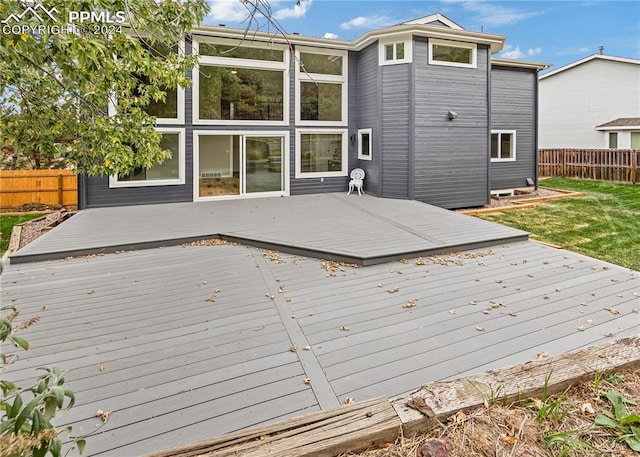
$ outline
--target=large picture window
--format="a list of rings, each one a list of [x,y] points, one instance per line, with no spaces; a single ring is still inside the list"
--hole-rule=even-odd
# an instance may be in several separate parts
[[[494,130],[491,134],[491,162],[502,161],[515,161],[516,157],[516,131],[498,131]]]
[[[430,39],[429,63],[433,65],[441,65],[476,68],[477,46],[475,43],[468,43],[435,39]]]
[[[297,50],[296,78],[297,82],[296,99],[296,122],[300,125],[323,125],[328,126],[337,125],[342,126],[347,124],[347,52],[331,51],[303,48]]]
[[[193,44],[200,56],[199,68],[194,71],[194,124],[241,124],[282,125],[288,122],[288,86],[286,72],[288,64],[288,56],[286,47],[265,43],[247,43],[230,40],[197,41]]]
[[[315,177],[347,176],[347,130],[303,130],[299,129],[296,133],[296,178]]]
[[[162,134],[160,145],[163,149],[171,151],[171,157],[149,168],[137,168],[127,175],[116,175],[110,177],[110,187],[134,187],[168,185],[176,185],[185,183],[185,144],[184,129],[168,128],[157,128]]]

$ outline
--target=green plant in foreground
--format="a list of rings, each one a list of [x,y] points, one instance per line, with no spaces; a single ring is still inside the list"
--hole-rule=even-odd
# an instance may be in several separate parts
[[[612,410],[607,410],[595,417],[595,424],[599,426],[608,428],[614,431],[617,436],[617,440],[624,440],[633,451],[640,452],[640,416],[636,414],[629,414],[625,404],[636,405],[636,401],[622,397],[617,391],[611,390],[605,393],[600,394],[611,402]]]
[[[60,457],[62,449],[62,442],[58,437],[60,432],[50,423],[58,414],[71,408],[75,401],[73,391],[64,388],[64,377],[58,368],[38,368],[44,372],[33,386],[23,390],[11,381],[0,380],[2,395],[0,399],[0,457],[44,457],[48,452],[54,457]],[[12,311],[8,317],[0,316],[0,342],[8,341],[25,350],[29,349],[28,341],[12,334],[15,329],[12,321],[18,314],[13,306],[0,306],[0,312]],[[73,442],[81,454],[85,446],[85,439],[76,437]],[[7,365],[7,354],[1,353],[2,364]],[[70,434],[71,427],[64,429]]]
[[[575,438],[574,436],[582,432],[579,430],[571,430],[552,434],[544,435],[547,450],[554,446],[554,445],[560,447],[560,451],[556,455],[559,457],[564,457],[572,455],[572,451],[579,449],[587,449],[596,452],[599,456],[603,453],[585,441]]]

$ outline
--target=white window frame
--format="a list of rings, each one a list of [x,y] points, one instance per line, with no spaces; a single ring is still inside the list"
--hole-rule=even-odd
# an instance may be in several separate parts
[[[290,146],[290,132],[286,131],[270,130],[266,131],[260,130],[193,130],[193,202],[206,201],[231,200],[253,198],[281,196],[289,196],[290,192],[290,175],[289,168]],[[200,161],[199,149],[200,143],[199,136],[232,136],[255,137],[283,137],[283,143],[282,171],[284,178],[284,190],[280,191],[252,193],[241,192],[237,195],[206,197],[199,197]],[[246,152],[241,145],[240,158],[241,167],[242,169]],[[246,181],[242,187],[246,187]]]
[[[295,77],[296,83],[295,97],[296,125],[305,126],[348,126],[348,51],[343,51],[309,47],[296,47]],[[329,121],[301,120],[301,82],[341,84],[342,92],[341,105],[341,121]],[[312,73],[305,72],[300,70],[300,52],[304,53],[328,55],[342,56],[342,75],[332,75]]]
[[[413,39],[411,35],[398,35],[380,40],[379,41],[379,57],[378,61],[380,66],[410,63],[412,62]],[[397,45],[399,43],[404,43],[404,59],[396,59]],[[394,51],[394,58],[390,60],[386,59],[386,45],[393,45]]]
[[[516,161],[516,130],[492,130],[491,135],[495,134],[499,134],[498,141],[499,153],[499,157],[495,158],[491,157],[491,163],[492,162],[511,162]],[[501,158],[501,134],[512,134],[511,151],[511,157],[507,158]],[[489,151],[490,155],[491,156],[491,151]]]
[[[193,40],[193,53],[199,55],[199,64],[194,67],[192,81],[192,115],[194,125],[259,125],[263,126],[272,125],[282,126],[289,124],[289,51],[287,46],[271,43],[208,38],[204,37],[198,37]],[[252,120],[227,120],[199,119],[199,72],[200,66],[215,66],[219,67],[282,71],[283,83],[283,119],[278,121]],[[199,54],[199,42],[218,44],[265,49],[269,48],[283,51],[283,62],[225,57],[203,56]]]
[[[177,133],[179,136],[178,146],[179,144],[178,159],[178,179],[147,180],[129,181],[118,181],[118,174],[109,176],[109,188],[143,187],[162,186],[175,185],[185,185],[185,159],[186,155],[185,132],[185,128],[165,127],[156,127],[155,130],[161,133]]]
[[[373,138],[372,135],[372,131],[371,127],[366,129],[358,129],[358,160],[365,160],[372,161],[372,142]],[[363,154],[362,147],[362,136],[368,134],[369,136],[369,147],[368,154]]]
[[[436,65],[469,68],[477,68],[477,44],[475,43],[462,42],[430,38],[429,41],[429,46],[428,63],[431,65]],[[471,57],[473,61],[469,64],[465,63],[442,61],[433,59],[433,45],[439,45],[466,49],[470,49],[472,52]]]
[[[310,178],[339,177],[348,176],[348,129],[317,129],[301,128],[296,130],[295,159],[295,179]],[[301,172],[301,134],[342,134],[342,150],[341,159],[343,166],[343,170],[334,172]]]

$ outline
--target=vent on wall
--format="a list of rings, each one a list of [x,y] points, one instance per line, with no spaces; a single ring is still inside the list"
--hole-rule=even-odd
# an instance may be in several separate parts
[[[215,178],[222,177],[226,176],[221,172],[217,171],[212,171],[210,172],[201,172],[200,174],[200,178]]]

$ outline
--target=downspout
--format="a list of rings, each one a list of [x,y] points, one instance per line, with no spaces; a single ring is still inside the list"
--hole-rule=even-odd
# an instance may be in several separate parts
[[[491,178],[491,138],[492,118],[491,114],[492,110],[491,85],[491,73],[492,69],[491,56],[491,49],[489,46],[487,49],[487,120],[487,131],[485,148],[487,164],[486,187],[486,204],[490,204]]]
[[[540,70],[536,70],[534,78],[534,187],[536,191],[538,188],[538,179],[539,157],[538,141],[539,125],[539,78],[538,74]]]
[[[78,210],[86,209],[87,205],[87,176],[83,173],[79,173],[77,176],[77,180],[78,184],[77,188],[77,192]]]
[[[415,200],[415,105],[415,64],[412,62],[409,69],[410,76],[409,81],[409,89],[408,93],[409,99],[409,114],[408,139],[409,143],[408,154],[408,191],[407,195],[409,200]],[[416,45],[415,41],[412,43],[414,55],[415,55]]]
[[[383,75],[383,67],[378,60],[377,63],[377,93],[378,119],[377,132],[375,135],[378,140],[379,150],[376,155],[379,161],[378,172],[378,180],[379,184],[377,197],[384,197],[384,146],[383,123],[383,94],[382,89],[383,85],[382,81]],[[376,48],[376,53],[377,59],[380,59],[378,50]]]

